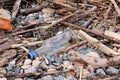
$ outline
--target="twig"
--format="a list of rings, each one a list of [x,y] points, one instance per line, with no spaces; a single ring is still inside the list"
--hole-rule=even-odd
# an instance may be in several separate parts
[[[116,33],[112,31],[105,31],[105,35],[110,37],[114,39],[114,38],[118,40],[120,40],[120,34]]]
[[[38,29],[45,30],[46,30],[52,27],[62,21],[63,21],[72,16],[81,11],[76,11],[76,12],[62,18],[52,22],[50,25],[42,26],[44,27],[39,27],[32,29],[21,31],[11,34],[10,33],[11,36],[24,33],[29,32],[35,30],[40,30]]]
[[[116,4],[115,0],[110,0],[114,5],[114,6],[116,10],[120,17],[120,10],[117,4]]]
[[[83,67],[82,65],[80,68],[80,75],[79,80],[83,79],[82,78],[82,75]]]
[[[16,0],[16,1],[13,7],[12,16],[13,21],[14,20],[18,12],[20,4],[22,0]]]
[[[38,5],[32,8],[21,9],[20,12],[22,14],[27,14],[35,12],[41,10],[49,5],[48,4],[47,2],[46,4],[42,5]]]
[[[62,22],[62,24],[67,25],[70,27],[83,30],[83,31],[91,33],[97,36],[100,36],[101,37],[109,40],[112,41],[119,43],[120,43],[120,40],[114,39],[103,34],[105,33],[99,30],[92,30],[88,29],[83,26],[79,26],[74,24],[72,24],[68,22]]]

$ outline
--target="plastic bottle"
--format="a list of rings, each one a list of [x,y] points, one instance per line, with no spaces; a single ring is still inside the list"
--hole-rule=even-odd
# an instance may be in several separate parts
[[[31,51],[28,53],[28,57],[31,59],[34,59],[37,55],[39,57],[41,54],[52,55],[61,51],[74,44],[77,42],[77,37],[74,31],[70,29],[69,29],[64,32],[52,37],[52,38],[47,39],[43,44],[42,46],[37,49],[33,51]]]

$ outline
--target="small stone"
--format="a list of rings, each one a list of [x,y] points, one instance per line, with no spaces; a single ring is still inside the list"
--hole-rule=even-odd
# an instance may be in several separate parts
[[[20,67],[16,67],[14,71],[15,73],[15,74],[20,72]]]
[[[31,67],[31,65],[25,65],[21,66],[22,69],[26,69]]]
[[[118,49],[118,52],[120,52],[120,49]]]
[[[54,77],[51,75],[47,75],[45,76],[44,76],[40,79],[45,80],[54,80]]]
[[[83,77],[86,78],[88,74],[89,74],[91,73],[87,70],[89,69],[83,69]]]
[[[103,69],[97,69],[96,72],[97,75],[100,76],[105,76],[106,74]]]
[[[78,78],[80,74],[80,69],[75,69],[75,73],[76,75],[74,76]]]
[[[44,61],[43,61],[40,66],[42,69],[48,69],[49,68]]]
[[[78,80],[74,77],[72,76],[70,76],[66,78],[68,79],[66,80]]]
[[[9,62],[7,69],[7,70],[11,70],[14,65],[15,67],[15,61],[10,61],[12,62]]]
[[[70,55],[68,54],[66,54],[63,56],[63,60],[70,60]]]
[[[99,54],[95,52],[89,52],[85,55],[93,57],[100,58]]]
[[[69,70],[74,68],[74,67],[71,62],[66,60],[66,61],[63,62],[63,64],[64,70],[68,69]]]
[[[88,77],[86,78],[91,78],[95,77],[96,74],[93,72],[92,72],[86,76]]]
[[[114,51],[118,51],[118,50],[115,46],[113,49]]]
[[[17,80],[24,80],[21,78],[16,78],[18,79],[14,79]]]
[[[110,75],[114,74],[118,74],[119,72],[119,70],[111,66],[106,70],[106,73]]]
[[[39,67],[38,69],[37,67],[37,72],[42,72],[43,70]]]
[[[29,68],[24,70],[26,74],[27,73],[35,73],[36,71],[36,67],[33,66]]]
[[[5,74],[8,72],[4,69],[0,71],[0,73]]]
[[[29,78],[26,79],[29,80],[33,80],[35,79]]]
[[[94,69],[92,65],[88,65],[87,68],[91,73],[92,71],[93,73]]]
[[[55,77],[54,76],[54,80],[65,80],[65,77],[64,77],[60,75],[61,76]]]
[[[25,71],[22,69],[21,68],[20,73],[23,73]]]
[[[59,57],[55,58],[55,61],[60,64],[62,64],[63,60],[62,61],[62,57]]]
[[[0,80],[7,80],[7,78],[0,78]]]
[[[28,59],[25,59],[24,64],[24,65],[28,65],[31,64],[32,60]]]
[[[33,60],[32,65],[33,66],[37,67],[38,65],[39,67],[40,61],[38,60]]]

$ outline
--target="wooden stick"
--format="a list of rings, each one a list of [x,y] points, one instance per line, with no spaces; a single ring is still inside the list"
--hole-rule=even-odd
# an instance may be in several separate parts
[[[110,31],[105,31],[105,35],[110,37],[113,38],[120,40],[120,34]]]
[[[62,22],[62,24],[67,25],[70,27],[77,29],[80,29],[86,32],[92,33],[93,34],[97,36],[99,36],[103,38],[108,39],[108,40],[116,42],[120,44],[120,40],[114,39],[108,36],[104,35],[104,32],[99,30],[92,30],[88,29],[83,26],[79,26],[74,24],[72,24],[68,22]]]
[[[83,66],[81,66],[80,69],[80,75],[79,80],[83,79],[82,78]]]
[[[92,44],[92,45],[96,47],[100,50],[106,54],[110,56],[116,56],[120,55],[120,53],[117,52],[111,49],[105,45],[103,44],[95,38],[92,37],[83,31],[81,29],[78,33],[78,35],[84,39],[85,40]]]
[[[13,7],[12,15],[12,19],[16,19],[15,18],[18,12],[20,4],[22,0],[16,0],[16,1]]]
[[[114,5],[115,9],[119,15],[120,17],[120,9],[116,3],[115,0],[110,0]]]
[[[20,13],[23,14],[27,14],[35,12],[41,10],[49,5],[50,4],[45,3],[47,4],[42,5],[38,5],[32,8],[20,9]]]
[[[115,56],[117,57],[106,59],[105,57],[104,59],[102,58],[91,57],[91,56],[81,54],[77,52],[73,51],[71,52],[74,53],[78,56],[77,57],[75,56],[71,56],[71,60],[74,62],[78,62],[83,64],[88,65],[88,64],[91,65],[96,68],[101,67],[113,66],[117,65],[118,67],[120,64],[120,56]]]

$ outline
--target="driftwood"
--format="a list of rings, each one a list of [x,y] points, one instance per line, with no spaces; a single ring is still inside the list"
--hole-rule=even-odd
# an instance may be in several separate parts
[[[120,53],[117,52],[111,49],[103,44],[95,38],[94,38],[90,36],[86,33],[84,31],[80,30],[78,33],[78,35],[84,39],[85,40],[92,44],[92,45],[96,47],[100,50],[106,54],[110,56],[116,56],[120,55]]]
[[[112,58],[107,59],[105,58],[106,59],[100,58],[98,58],[85,55],[81,54],[77,52],[72,51],[76,54],[77,54],[76,58],[75,56],[71,56],[72,61],[76,61],[80,63],[87,64],[89,64],[93,66],[94,67],[103,67],[116,65],[120,65],[120,56],[119,56]]]
[[[110,31],[105,31],[105,35],[110,37],[113,38],[120,40],[120,34]]]
[[[96,30],[92,30],[88,29],[83,26],[79,26],[74,24],[72,24],[68,22],[62,22],[62,24],[67,25],[70,27],[77,29],[80,29],[86,32],[91,33],[97,36],[99,36],[103,38],[107,39],[111,41],[113,41],[117,43],[120,43],[120,40],[114,39],[108,36],[104,35],[104,32],[97,29]]]

